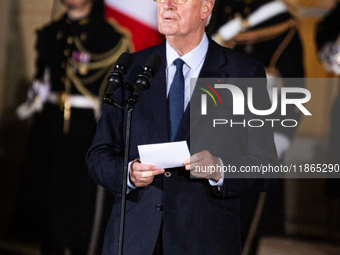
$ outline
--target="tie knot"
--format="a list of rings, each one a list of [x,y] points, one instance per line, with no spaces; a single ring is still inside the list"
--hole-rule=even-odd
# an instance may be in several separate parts
[[[173,61],[175,62],[173,62],[176,67],[176,70],[182,70],[184,62],[182,59],[178,58]]]

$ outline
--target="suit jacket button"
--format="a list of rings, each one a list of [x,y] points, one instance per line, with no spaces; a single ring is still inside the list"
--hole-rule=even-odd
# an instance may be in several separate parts
[[[167,172],[164,172],[165,177],[170,177],[171,176],[171,172],[169,171],[165,171]]]
[[[162,211],[163,210],[163,206],[161,205],[156,205],[156,210],[158,211]]]

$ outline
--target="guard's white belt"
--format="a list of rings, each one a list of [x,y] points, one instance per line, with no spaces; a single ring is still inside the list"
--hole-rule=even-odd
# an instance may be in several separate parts
[[[72,108],[93,109],[95,114],[96,119],[99,119],[100,115],[100,100],[98,99],[95,101],[87,97],[80,95],[67,95],[67,101]],[[60,104],[61,102],[61,94],[59,93],[54,92],[50,92],[48,96],[46,101],[53,104]]]

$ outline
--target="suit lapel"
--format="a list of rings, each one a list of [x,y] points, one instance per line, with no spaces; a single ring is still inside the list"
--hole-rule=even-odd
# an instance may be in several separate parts
[[[227,78],[229,75],[225,67],[228,62],[222,47],[216,43],[209,37],[209,45],[207,54],[199,76],[199,78]],[[190,116],[190,105],[192,101],[194,105],[199,105],[196,100],[200,100],[200,97],[196,88],[195,88],[189,104],[185,112],[183,120],[177,136],[177,140],[185,140],[189,138],[191,133],[197,125],[201,118],[200,113],[194,116]]]
[[[225,78],[229,76],[225,67],[226,64],[227,66],[228,61],[224,53],[223,47],[219,45],[210,38],[209,39],[209,45],[207,54],[199,76],[199,78]]]

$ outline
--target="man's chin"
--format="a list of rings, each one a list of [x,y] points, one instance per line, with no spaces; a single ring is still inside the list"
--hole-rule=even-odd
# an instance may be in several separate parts
[[[171,27],[161,27],[163,28],[159,28],[159,32],[164,35],[167,36],[171,36],[176,35],[176,29],[175,29]]]

